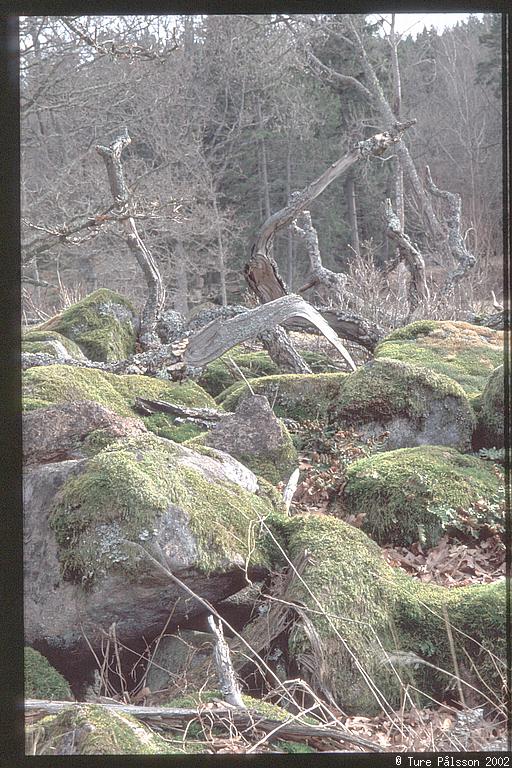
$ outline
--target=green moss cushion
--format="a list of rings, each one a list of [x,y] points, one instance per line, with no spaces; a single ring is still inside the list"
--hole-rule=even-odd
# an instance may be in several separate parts
[[[25,698],[31,698],[53,700],[71,700],[73,697],[68,683],[63,676],[52,667],[47,659],[40,653],[34,649],[29,647],[25,647],[24,652],[24,670]]]
[[[488,448],[502,448],[504,444],[505,416],[504,399],[505,390],[504,373],[504,366],[500,365],[494,370],[488,380],[484,388],[481,399],[481,407],[478,416],[478,435],[477,437],[478,447],[484,446]]]
[[[389,334],[378,346],[375,351],[375,356],[394,359],[421,366],[450,377],[459,383],[469,396],[481,392],[492,369],[503,361],[503,331],[473,325],[465,322],[424,320],[414,322]]]
[[[482,498],[488,500],[497,499],[503,486],[491,463],[475,457],[461,454],[454,449],[440,446],[423,446],[387,452],[356,461],[348,467],[346,484],[343,491],[342,506],[353,514],[364,513],[363,529],[380,544],[408,545],[419,540],[428,546],[434,546],[448,527],[456,528],[463,525],[463,512],[470,510],[472,504]]]

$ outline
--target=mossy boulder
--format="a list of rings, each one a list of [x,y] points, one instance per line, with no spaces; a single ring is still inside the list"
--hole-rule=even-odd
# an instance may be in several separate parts
[[[497,500],[503,490],[503,483],[491,463],[476,457],[462,454],[451,448],[436,446],[421,446],[377,454],[357,461],[347,467],[347,478],[340,506],[354,514],[364,513],[363,528],[378,543],[405,546],[417,541],[429,547],[434,546],[447,529],[454,533],[466,530],[465,523],[474,503],[482,499],[489,501]]]
[[[65,679],[49,662],[41,653],[30,647],[25,647],[24,652],[24,686],[25,698],[31,698],[47,700],[58,700],[63,701],[74,699],[68,683]]]
[[[384,699],[388,706],[398,707],[405,697],[424,703],[430,697],[440,700],[453,688],[453,662],[444,620],[445,611],[451,625],[463,680],[474,686],[474,674],[466,653],[482,675],[475,687],[483,692],[477,700],[481,704],[489,690],[501,690],[506,666],[506,591],[504,582],[449,589],[441,586],[424,584],[385,562],[379,548],[364,532],[330,516],[316,515],[298,515],[273,522],[275,532],[285,544],[290,558],[306,558],[300,577],[292,582],[287,597],[300,605],[307,616],[306,622],[299,617],[289,637],[289,651],[302,676],[322,695],[322,690],[328,689],[343,710],[361,715],[378,712]],[[418,698],[411,684],[426,696]],[[432,669],[429,664],[439,667],[443,672]]]
[[[399,690],[392,672],[381,664],[381,644],[388,648],[393,646],[392,601],[388,585],[392,570],[385,562],[377,545],[361,531],[331,516],[304,514],[274,523],[274,529],[285,543],[288,555],[293,562],[307,551],[306,566],[287,593],[287,598],[305,606],[311,627],[299,621],[292,630],[289,639],[289,652],[298,664],[301,677],[305,677],[318,691],[325,685],[346,712],[372,712],[378,709],[372,686],[377,685],[390,700],[399,701]]]
[[[30,330],[23,333],[21,349],[22,353],[45,353],[57,358],[64,358],[69,357],[80,360],[86,357],[80,348],[75,342],[61,334],[50,330]]]
[[[167,401],[181,405],[195,407],[217,407],[213,398],[194,382],[188,381],[181,383],[170,382],[162,379],[138,375],[121,375],[109,373],[93,368],[82,368],[63,365],[53,365],[30,368],[24,372],[22,382],[22,410],[27,411],[62,403],[70,403],[87,400],[96,402],[121,416],[140,418],[146,427],[160,436],[170,439],[187,439],[199,431],[176,427],[172,416],[162,413],[141,418],[133,408],[136,397]]]
[[[372,361],[345,377],[340,387],[338,396],[331,403],[328,410],[328,422],[356,428],[365,438],[386,434],[385,448],[389,450],[420,445],[433,444],[453,446],[460,450],[468,450],[471,445],[471,438],[475,419],[467,397],[463,389],[452,379],[424,368],[385,358]]]
[[[505,417],[504,406],[504,366],[500,365],[493,371],[484,388],[481,399],[481,407],[478,414],[478,422],[475,439],[478,448],[484,447],[489,448],[504,448]]]
[[[41,325],[37,330],[42,331],[52,330],[74,341],[91,361],[109,362],[126,359],[135,352],[135,345],[138,328],[138,320],[134,308],[125,297],[108,289],[103,288],[96,291],[50,320]]]
[[[376,358],[390,358],[426,368],[449,377],[458,382],[470,397],[481,392],[491,371],[503,361],[503,331],[496,330],[459,321],[420,320],[398,329],[389,334],[376,348],[375,353]]]
[[[243,346],[237,346],[221,357],[209,364],[206,368],[198,383],[215,398],[232,385],[240,382],[240,375],[232,370],[230,364],[231,358],[240,369],[246,379],[259,378],[265,376],[279,375],[279,368],[266,351],[247,351]],[[300,354],[310,366],[313,372],[326,371],[333,367],[329,358],[320,352],[305,351]]]
[[[203,444],[222,450],[233,456],[257,474],[274,484],[287,480],[298,464],[298,457],[290,435],[282,421],[276,418],[265,396],[249,394],[238,403],[236,413],[227,415],[220,419],[205,436]]]
[[[184,741],[178,737],[173,741],[164,738],[130,715],[95,704],[80,704],[65,709],[57,715],[47,716],[28,728],[26,732],[26,750],[28,754],[47,755],[148,755],[203,752],[205,747]]]
[[[203,610],[202,605],[192,599],[166,575],[161,564],[185,580],[190,589],[215,603],[239,590],[244,585],[246,567],[253,576],[261,578],[271,565],[271,553],[257,523],[275,510],[269,495],[256,493],[259,485],[254,474],[226,453],[221,457],[206,456],[149,433],[138,437],[117,440],[88,459],[41,465],[25,473],[25,530],[32,532],[25,545],[26,621],[30,643],[43,640],[55,649],[83,647],[82,627],[92,645],[101,642],[100,626],[107,630],[115,620],[119,639],[127,643],[158,632],[168,617],[169,605],[173,605],[175,622]]]
[[[273,376],[267,376],[250,380],[250,385],[255,394],[266,396],[271,404],[275,414],[281,418],[288,418],[300,421],[321,418],[326,416],[332,402],[336,400],[348,374],[342,373],[320,373],[318,374],[285,374]],[[244,382],[239,382],[231,386],[217,397],[217,401],[228,411],[234,411],[241,399],[249,393],[249,386]]]

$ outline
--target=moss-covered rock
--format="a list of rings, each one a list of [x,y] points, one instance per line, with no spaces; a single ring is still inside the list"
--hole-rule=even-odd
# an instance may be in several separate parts
[[[421,366],[450,377],[459,383],[469,396],[481,393],[490,372],[503,361],[503,331],[476,326],[467,322],[423,320],[414,322],[389,334],[376,348],[375,353],[376,358],[390,358]]]
[[[138,320],[134,309],[130,302],[121,295],[103,287],[42,325],[37,330],[44,331],[53,330],[75,342],[89,359],[94,361],[107,362],[125,359],[134,353],[138,327]]]
[[[477,447],[504,448],[504,428],[505,424],[504,401],[504,366],[500,365],[493,371],[484,388],[481,399],[481,406],[478,416],[478,423],[475,438]]]
[[[289,651],[298,666],[300,675],[320,692],[326,686],[344,711],[370,715],[378,710],[385,697],[388,706],[397,707],[407,691],[407,705],[416,695],[411,683],[425,696],[440,700],[454,687],[453,663],[444,615],[451,623],[461,678],[482,692],[479,703],[492,691],[500,691],[503,685],[506,663],[506,591],[504,581],[453,589],[423,583],[386,563],[378,546],[361,531],[331,517],[319,515],[300,515],[272,522],[275,532],[285,544],[290,559],[307,556],[301,577],[294,580],[287,597],[303,607],[309,621],[298,620],[289,636]],[[482,680],[475,679],[472,663],[481,675]]]
[[[453,659],[446,623],[446,617],[450,624],[461,678],[474,689],[461,684],[467,700],[482,704],[486,697],[495,697],[497,705],[501,700],[501,691],[505,690],[507,643],[506,619],[507,593],[505,580],[484,584],[453,588],[424,583],[417,579],[410,578],[399,569],[394,569],[393,588],[396,601],[394,617],[404,655],[393,658],[393,663],[399,673],[414,666],[414,674],[417,686],[421,691],[439,700],[449,692],[458,696]],[[408,658],[408,652],[418,657]]]
[[[380,664],[382,643],[386,648],[393,647],[392,600],[388,584],[393,572],[384,561],[377,545],[361,531],[332,517],[324,515],[298,515],[273,524],[274,528],[286,545],[288,556],[293,561],[307,551],[307,562],[300,579],[295,580],[287,598],[306,606],[312,629],[300,622],[295,625],[289,640],[289,651],[299,665],[300,673],[316,687],[321,683],[330,690],[345,711],[361,713],[378,711],[378,704],[371,688],[376,685],[388,699],[398,703],[400,690],[391,671]]]
[[[23,410],[30,410],[55,404],[83,400],[90,400],[105,406],[121,416],[135,416],[133,406],[136,397],[164,400],[187,406],[200,407],[215,407],[215,402],[205,391],[194,382],[186,381],[181,384],[147,376],[111,374],[94,368],[82,368],[63,365],[32,367],[24,372],[22,384],[22,400]],[[162,430],[164,423],[162,419],[158,420],[150,416],[146,421],[148,429]],[[172,427],[173,419],[167,419],[168,427]]]
[[[199,384],[208,392],[215,397],[234,384],[239,383],[241,377],[233,372],[228,364],[231,357],[247,379],[258,378],[265,376],[279,375],[279,370],[277,365],[270,357],[266,351],[247,351],[243,346],[237,346],[224,355],[208,365],[199,380]],[[304,351],[300,354],[310,366],[314,373],[333,369],[330,359],[325,355],[319,352]]]
[[[94,704],[80,704],[66,709],[57,715],[45,717],[27,729],[26,736],[27,753],[41,755],[94,755],[144,755],[204,752],[204,746],[186,742],[179,739],[172,741],[165,739],[128,714]]]
[[[21,351],[29,353],[46,353],[56,358],[71,357],[75,359],[85,359],[85,356],[80,348],[75,342],[61,334],[50,330],[29,330],[23,334],[22,339]]]
[[[65,679],[49,662],[43,655],[34,649],[29,647],[25,647],[24,652],[24,682],[25,698],[31,698],[49,700],[72,700],[73,698],[68,682]]]
[[[345,373],[329,373],[325,374],[287,374],[272,376],[267,376],[251,380],[250,384],[255,394],[265,395],[269,400],[276,415],[300,421],[325,417],[332,402],[336,400],[347,376]],[[244,381],[233,385],[219,395],[217,401],[228,411],[234,411],[241,399],[247,395],[249,388]]]
[[[357,428],[366,438],[387,432],[385,447],[389,450],[405,447],[428,444],[450,445],[461,450],[470,449],[474,418],[468,399],[462,388],[452,379],[424,368],[385,358],[371,362],[345,377],[340,387],[338,397],[329,405],[328,414],[329,422]]]
[[[256,531],[248,535],[251,525],[261,517],[269,514],[272,507],[262,498],[222,478],[222,462],[203,459],[204,470],[191,451],[167,440],[148,434],[108,446],[90,459],[82,473],[66,482],[56,498],[50,520],[59,548],[62,568],[67,577],[82,583],[104,578],[110,570],[122,571],[132,579],[142,579],[149,565],[139,549],[130,546],[130,541],[150,546],[154,540],[172,557],[176,568],[192,567],[206,573],[233,567],[233,562],[242,564],[249,555],[252,563],[268,564],[265,550],[255,541]],[[214,479],[215,468],[221,476]]]
[[[408,545],[419,540],[428,546],[434,546],[447,529],[462,529],[473,504],[481,499],[490,500],[497,499],[503,487],[491,463],[475,457],[461,454],[452,448],[435,446],[423,446],[397,450],[375,455],[356,461],[347,468],[347,481],[343,489],[342,506],[353,514],[364,513],[363,529],[375,540],[382,544]]]
[[[215,424],[211,430],[205,435],[204,444],[226,452],[251,469],[256,474],[275,484],[288,479],[298,462],[298,456],[290,435],[284,423],[275,416],[265,396],[249,394],[239,402],[236,412],[225,416]]]

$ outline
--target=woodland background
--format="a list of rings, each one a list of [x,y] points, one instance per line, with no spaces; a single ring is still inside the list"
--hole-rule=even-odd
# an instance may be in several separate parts
[[[115,222],[73,235],[73,223],[109,210],[111,198],[101,157],[94,151],[97,143],[108,145],[126,126],[133,140],[122,156],[141,236],[156,258],[166,289],[166,305],[186,314],[204,303],[243,303],[247,298],[243,271],[253,234],[270,214],[284,207],[291,192],[301,189],[356,143],[387,127],[359,53],[345,30],[344,15],[238,15],[224,16],[25,17],[20,20],[21,45],[23,321],[38,322],[101,286],[115,289],[142,306],[145,292],[140,270]],[[405,175],[403,228],[424,254],[432,301],[423,311],[426,316],[465,319],[467,310],[482,311],[502,286],[501,53],[500,15],[484,14],[441,32],[425,28],[417,37],[393,35],[388,21],[369,24],[363,16],[350,16],[387,100],[397,117],[418,121],[403,137],[421,179],[427,162],[437,187],[461,194],[463,243],[478,260],[448,301],[436,304],[436,290],[454,264],[427,239],[423,207]],[[395,313],[400,325],[400,295],[384,277],[393,265],[394,247],[387,237],[381,203],[388,197],[396,204],[397,156],[360,161],[310,205],[324,267],[347,273],[363,302],[366,316],[377,322]],[[309,264],[303,241],[287,227],[275,236],[273,254],[290,292],[296,292],[305,282]]]

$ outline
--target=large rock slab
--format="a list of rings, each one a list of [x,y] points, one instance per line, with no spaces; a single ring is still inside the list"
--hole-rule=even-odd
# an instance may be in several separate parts
[[[504,404],[505,394],[504,365],[500,365],[494,370],[488,380],[483,390],[478,417],[478,423],[475,438],[476,447],[494,448],[498,449],[504,447],[505,420],[505,408]]]
[[[269,562],[265,546],[252,524],[273,510],[271,502],[253,492],[258,488],[256,476],[229,456],[205,456],[149,433],[135,438],[119,440],[88,459],[40,465],[25,471],[24,483],[25,549],[25,625],[27,643],[56,650],[85,649],[84,634],[96,648],[101,639],[101,629],[106,630],[116,621],[118,639],[128,643],[157,634],[171,612],[178,623],[205,608],[166,575],[162,564],[203,598],[215,603],[239,590],[245,584],[244,567],[256,576],[266,572]]]
[[[69,357],[80,360],[85,360],[86,358],[79,346],[75,342],[59,333],[49,330],[28,330],[23,334],[22,341],[22,353],[41,353],[48,354],[55,358],[64,358]]]
[[[491,371],[503,361],[504,332],[498,330],[460,321],[448,321],[420,320],[398,329],[389,334],[376,348],[375,353],[376,358],[389,358],[421,366],[450,377],[459,383],[466,392],[471,397],[481,392]]]
[[[297,454],[285,425],[274,414],[266,397],[262,395],[249,395],[240,400],[235,413],[224,417],[208,432],[204,440],[205,444],[228,453],[270,482],[276,484],[280,481],[287,480],[297,465]]]

